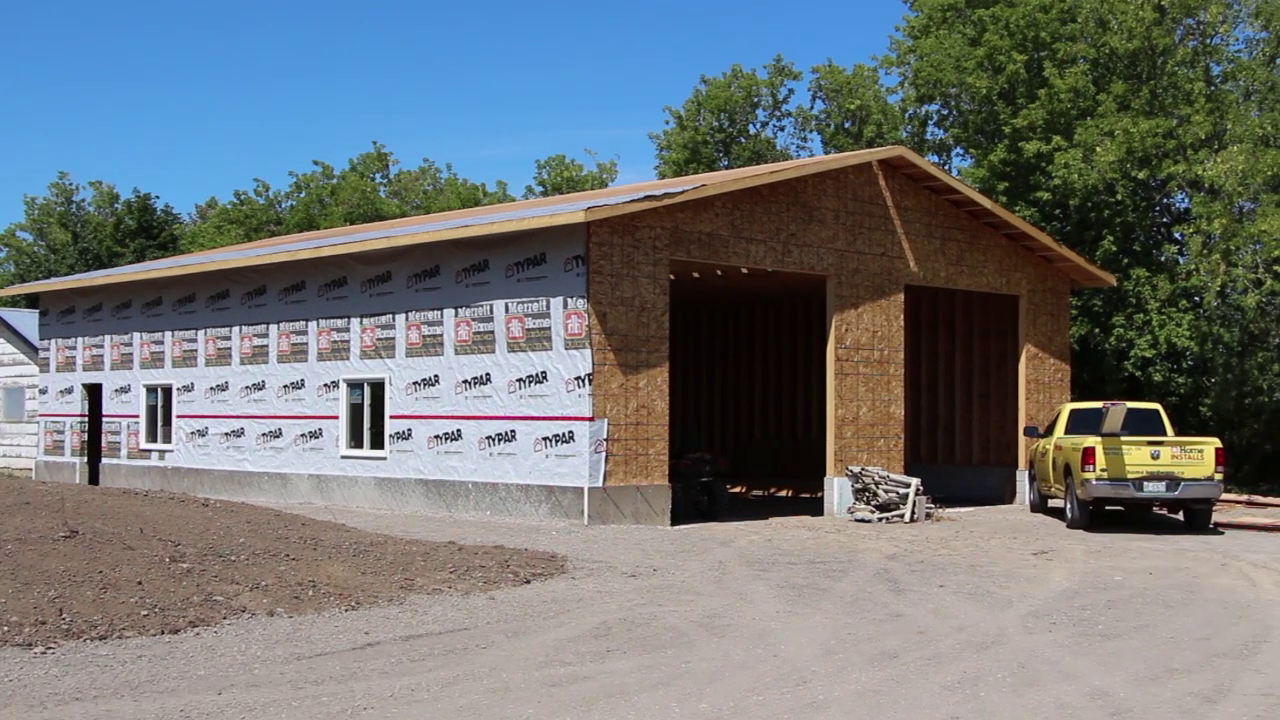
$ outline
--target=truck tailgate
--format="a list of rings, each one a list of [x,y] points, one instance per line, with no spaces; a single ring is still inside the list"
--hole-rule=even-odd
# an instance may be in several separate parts
[[[1213,477],[1216,463],[1215,450],[1220,442],[1213,438],[1173,437],[1103,437],[1100,441],[1106,477],[1119,479],[1149,476],[1197,479]],[[1101,466],[1098,473],[1104,473]]]

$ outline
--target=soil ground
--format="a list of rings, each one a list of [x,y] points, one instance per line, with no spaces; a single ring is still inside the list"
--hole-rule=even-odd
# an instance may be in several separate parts
[[[1280,535],[1246,532],[1184,533],[1178,520],[1157,515],[1144,525],[1128,525],[1114,512],[1091,532],[1065,530],[1060,519],[1012,507],[982,509],[919,525],[874,526],[814,517],[662,528],[546,525],[313,507],[295,509],[307,515],[417,539],[539,547],[571,558],[569,572],[544,582],[479,594],[424,597],[357,610],[292,618],[257,616],[175,636],[72,644],[42,656],[20,648],[0,648],[0,707],[21,718],[613,718],[984,718],[1280,718],[1275,668],[1280,667]]]
[[[119,638],[171,633],[247,614],[299,615],[334,609],[351,609],[416,594],[488,590],[545,579],[564,571],[564,559],[551,553],[410,539],[367,532],[328,520],[314,519],[257,506],[166,493],[46,483],[0,478],[0,644],[43,647],[70,640]]]

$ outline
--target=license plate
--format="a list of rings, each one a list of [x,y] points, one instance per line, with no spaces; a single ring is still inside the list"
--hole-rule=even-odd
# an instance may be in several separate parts
[[[1167,492],[1167,483],[1163,481],[1143,481],[1143,492],[1148,493],[1163,493]]]

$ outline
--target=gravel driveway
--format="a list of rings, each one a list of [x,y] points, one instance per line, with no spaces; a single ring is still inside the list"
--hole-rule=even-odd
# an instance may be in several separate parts
[[[1245,532],[1192,536],[1159,516],[1142,532],[1114,521],[1100,532],[1068,532],[1058,520],[1008,506],[957,514],[952,520],[913,526],[870,527],[841,520],[802,518],[672,529],[535,525],[309,507],[303,513],[412,537],[508,544],[563,552],[572,560],[570,574],[545,583],[475,596],[418,598],[403,605],[304,618],[263,617],[182,636],[75,645],[41,657],[17,648],[0,651],[0,706],[14,718],[591,718],[1101,718],[1272,718],[1280,716],[1279,537]]]

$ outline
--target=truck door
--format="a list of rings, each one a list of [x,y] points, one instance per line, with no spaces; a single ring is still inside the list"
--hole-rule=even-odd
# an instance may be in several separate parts
[[[1043,435],[1038,441],[1033,450],[1034,454],[1033,461],[1037,480],[1042,486],[1057,487],[1052,471],[1052,452],[1055,439],[1057,425],[1060,414],[1056,414],[1045,427]]]

